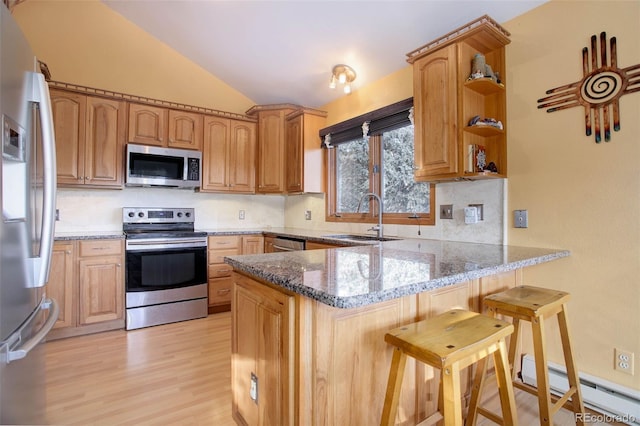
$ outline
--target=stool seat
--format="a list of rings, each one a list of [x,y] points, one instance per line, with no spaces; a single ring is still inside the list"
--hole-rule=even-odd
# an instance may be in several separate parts
[[[494,316],[499,315],[513,317],[514,332],[511,338],[509,348],[509,363],[512,369],[512,381],[516,376],[514,365],[520,330],[520,321],[529,321],[531,325],[536,371],[536,381],[537,389],[519,382],[513,382],[516,387],[534,394],[538,397],[540,424],[544,426],[549,426],[553,424],[552,419],[556,412],[567,403],[575,414],[576,424],[584,425],[584,408],[577,369],[575,363],[571,345],[566,305],[570,298],[570,293],[557,290],[528,286],[520,286],[502,292],[490,295],[484,298],[484,305],[488,310],[489,315]],[[545,324],[546,320],[553,316],[557,316],[559,330],[566,367],[569,389],[553,403],[551,398],[547,358]],[[477,400],[472,400],[471,405],[477,404]]]
[[[385,336],[385,341],[395,347],[389,377],[381,422],[381,425],[394,425],[407,355],[441,370],[439,386],[438,412],[420,424],[443,419],[445,425],[462,425],[462,402],[460,378],[460,371],[471,364],[478,363],[478,369],[484,369],[485,358],[493,354],[500,394],[504,424],[511,425],[517,424],[512,383],[509,377],[509,366],[507,356],[506,339],[514,330],[513,325],[499,319],[460,309],[455,309],[429,319],[402,326],[389,331]],[[482,387],[483,375],[474,382],[474,392]]]
[[[509,323],[472,312],[463,310],[452,310],[436,317],[393,329],[385,335],[385,341],[394,346],[401,349],[407,354],[425,363],[437,368],[442,369],[447,367],[466,358],[491,344],[513,333],[513,326]]]
[[[504,310],[514,314],[519,314],[526,317],[533,317],[546,316],[550,314],[555,314],[561,305],[567,303],[570,298],[570,294],[566,292],[550,289],[541,288],[530,286],[518,286],[500,293],[493,294],[485,297],[484,302],[485,306],[499,310]]]

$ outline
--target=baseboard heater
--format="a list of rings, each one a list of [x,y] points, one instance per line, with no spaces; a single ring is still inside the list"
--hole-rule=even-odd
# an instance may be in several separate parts
[[[585,406],[604,415],[604,422],[610,422],[615,421],[632,425],[640,425],[640,392],[607,381],[584,373],[579,373],[582,397]],[[565,367],[554,363],[548,364],[550,386],[552,393],[558,395],[564,394],[569,387]],[[526,384],[537,387],[534,356],[525,354],[522,361],[522,381]]]

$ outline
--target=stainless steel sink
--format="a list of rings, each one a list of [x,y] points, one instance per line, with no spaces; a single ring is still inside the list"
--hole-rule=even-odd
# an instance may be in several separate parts
[[[323,235],[322,238],[327,238],[343,240],[360,241],[368,241],[372,242],[379,241],[390,241],[397,240],[400,238],[384,237],[380,237],[369,235],[347,234],[337,234],[333,235]]]

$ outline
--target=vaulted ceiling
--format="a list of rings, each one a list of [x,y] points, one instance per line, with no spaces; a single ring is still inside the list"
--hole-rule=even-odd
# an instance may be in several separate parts
[[[319,107],[345,94],[341,90],[328,88],[333,66],[342,63],[350,65],[358,73],[353,85],[355,90],[407,66],[405,54],[485,14],[502,23],[541,4],[547,0],[517,0],[483,1],[479,0],[361,1],[266,0],[260,1],[178,0],[156,1],[132,0],[102,0],[104,4],[220,79],[258,104],[293,103],[313,107]]]

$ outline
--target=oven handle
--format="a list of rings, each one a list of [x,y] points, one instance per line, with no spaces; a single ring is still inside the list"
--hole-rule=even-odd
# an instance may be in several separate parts
[[[200,240],[183,240],[149,241],[142,240],[126,241],[126,249],[133,249],[150,250],[155,249],[178,248],[207,248],[207,242],[205,238]]]

